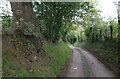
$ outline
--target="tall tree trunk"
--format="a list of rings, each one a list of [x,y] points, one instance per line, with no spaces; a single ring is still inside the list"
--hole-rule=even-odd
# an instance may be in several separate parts
[[[111,41],[112,39],[113,27],[112,25],[108,26],[110,27],[110,35]]]
[[[14,35],[19,38],[20,38],[22,42],[26,43],[30,43],[34,45],[34,49],[33,49],[35,53],[37,53],[41,51],[42,49],[42,39],[40,35],[42,30],[41,31],[41,27],[38,23],[35,17],[33,12],[32,3],[30,2],[11,2],[11,6],[13,13],[15,25],[16,30],[15,28],[14,33]]]
[[[21,28],[26,26],[24,25],[33,24],[34,27],[35,25],[34,29],[38,32],[40,32],[41,28],[37,22],[37,20],[36,20],[33,12],[32,5],[30,2],[11,2],[12,11],[13,11],[14,20],[16,24],[17,27],[21,27]]]
[[[120,0],[118,3],[118,40],[120,44]]]

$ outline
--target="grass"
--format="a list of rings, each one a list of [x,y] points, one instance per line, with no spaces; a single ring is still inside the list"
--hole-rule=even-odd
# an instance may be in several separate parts
[[[19,60],[18,60],[14,57],[13,52],[12,54],[9,48],[9,50],[5,50],[4,48],[4,52],[2,53],[4,53],[2,57],[3,58],[2,62],[3,60],[3,77],[11,76],[12,78],[13,76],[20,77],[55,77],[59,75],[63,69],[65,65],[66,61],[67,62],[71,55],[72,50],[70,49],[66,43],[62,42],[61,42],[57,44],[53,44],[46,41],[45,40],[43,48],[47,51],[45,53],[47,54],[39,61],[41,62],[35,62],[29,65],[31,69],[26,68],[20,64]],[[16,60],[17,62],[17,63],[13,61]],[[20,65],[20,67],[17,66]],[[17,50],[16,52],[18,53]]]
[[[67,62],[71,55],[72,50],[68,47],[68,45],[63,42],[60,43],[56,45],[46,42],[45,41],[44,48],[45,49],[46,49],[47,54],[53,57],[54,61],[54,65],[53,63],[49,63],[49,67],[51,67],[51,72],[54,72],[55,75],[58,75],[64,67],[65,63]]]
[[[103,43],[85,43],[82,47],[87,49],[93,51],[92,54],[93,52],[96,56],[101,57],[99,58],[107,62],[108,63],[109,63],[115,67],[118,68],[118,57],[117,44],[112,42],[105,42]]]
[[[3,67],[2,65],[3,75],[8,76],[14,75],[15,73],[14,69],[15,71],[15,64],[13,64],[12,60],[12,56],[9,54],[5,55],[4,55],[2,60],[3,64],[2,62]]]

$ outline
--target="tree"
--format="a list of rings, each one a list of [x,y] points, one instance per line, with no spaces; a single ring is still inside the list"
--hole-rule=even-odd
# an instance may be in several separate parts
[[[120,44],[120,0],[118,3],[118,40]]]
[[[99,14],[99,10],[94,7],[92,9],[91,7],[88,11],[88,13],[87,11],[83,18],[81,22],[81,25],[86,28],[84,29],[85,31],[84,30],[87,40],[87,41],[91,41],[92,42],[98,40],[98,31],[97,31],[99,26],[100,26],[101,21],[100,23],[101,19]]]
[[[84,12],[87,13],[88,11],[91,6],[90,6],[89,2],[81,2],[77,3],[79,2],[75,3],[77,2],[72,3],[68,2],[67,3],[63,2],[62,3],[58,2],[48,3],[50,2],[45,3],[47,2],[41,2],[43,3],[38,4],[40,3],[34,3],[34,6],[37,18],[42,20],[43,25],[45,30],[44,30],[43,34],[46,39],[52,42],[55,42],[59,41],[60,37],[61,38],[65,41],[66,41],[66,36],[72,24],[77,18],[82,17],[83,17]]]
[[[35,17],[33,12],[33,8],[31,2],[11,2],[11,7],[13,12],[15,27],[13,32],[16,38],[18,39],[24,44],[28,46],[32,44],[34,46],[33,49],[30,50],[35,51],[34,55],[35,54],[41,52],[42,48],[42,39],[40,35],[41,33],[41,27],[38,23]]]

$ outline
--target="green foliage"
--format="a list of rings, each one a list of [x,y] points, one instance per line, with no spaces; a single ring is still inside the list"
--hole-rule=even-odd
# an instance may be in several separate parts
[[[118,26],[116,21],[114,20],[116,19],[111,19],[107,21],[102,21],[104,20],[100,17],[102,16],[99,16],[99,12],[97,12],[97,9],[95,13],[92,13],[92,15],[90,15],[95,17],[91,19],[90,17],[86,16],[84,17],[84,21],[85,21],[87,22],[83,22],[82,25],[83,26],[85,26],[84,32],[86,37],[87,41],[92,42],[108,41],[112,40],[116,40],[117,39],[118,31]]]
[[[112,32],[113,39],[116,38],[117,38],[118,32],[118,23],[114,20],[116,19],[112,19],[111,21],[110,19],[110,24],[113,28],[113,34]]]
[[[10,48],[8,52],[6,49],[3,53],[4,53],[3,58],[3,77],[55,77],[59,75],[64,67],[66,63],[71,56],[72,51],[71,48],[69,48],[67,44],[63,42],[62,41],[57,44],[55,44],[49,43],[45,41],[45,42],[44,46],[43,46],[46,51],[45,54],[47,54],[43,57],[42,58],[39,62],[34,62],[28,65],[30,66],[27,68],[20,64],[22,63],[19,60],[16,60],[16,56],[14,56],[12,51],[15,51],[13,50],[10,51]],[[20,58],[22,58],[21,56]],[[17,61],[17,63],[15,62]],[[27,62],[26,64],[28,64]],[[20,54],[20,51],[19,52]],[[24,58],[23,59],[24,61]]]
[[[57,42],[63,35],[64,40],[65,39],[68,32],[70,28],[71,24],[71,22],[72,24],[75,19],[76,21],[76,15],[78,19],[79,16],[80,17],[82,17],[84,13],[83,12],[87,13],[89,10],[89,8],[92,8],[89,3],[90,2],[81,2],[77,3],[79,2],[75,3],[77,2],[72,3],[68,2],[67,3],[63,2],[62,3],[58,2],[51,2],[53,3],[47,2],[41,2],[43,3],[38,4],[40,3],[34,3],[34,7],[36,15],[39,20],[41,20],[42,25],[43,23],[44,30],[43,34],[46,39],[53,42]]]
[[[22,68],[18,71],[18,72],[17,76],[20,77],[25,77],[26,76],[27,78],[28,74],[27,70],[26,70]]]
[[[12,17],[8,15],[3,15],[5,16],[1,16],[2,22],[2,27],[3,29],[7,29],[11,28],[13,24],[12,21]]]
[[[3,55],[3,61],[2,59],[3,65],[2,67],[3,71],[3,76],[12,76],[16,73],[15,69],[16,67],[14,63],[12,61],[12,56],[8,54],[9,55]],[[8,53],[10,51],[5,51]]]
[[[52,72],[57,76],[61,71],[64,67],[66,62],[67,62],[71,55],[72,50],[68,47],[68,45],[61,41],[60,43],[56,45],[49,43],[45,42],[44,47],[45,48],[47,53],[48,53],[48,55],[52,56],[53,60],[54,58],[54,63],[49,63],[49,67],[51,67],[51,72]]]
[[[77,39],[74,33],[72,32],[68,34],[70,35],[67,36],[67,40],[72,44],[74,44],[77,40]]]

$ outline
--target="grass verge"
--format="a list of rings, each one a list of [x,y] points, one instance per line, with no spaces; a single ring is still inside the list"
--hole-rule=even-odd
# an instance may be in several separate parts
[[[43,48],[45,49],[45,56],[43,56],[39,62],[31,62],[33,63],[28,62],[28,59],[26,59],[22,56],[25,56],[19,53],[24,53],[24,52],[19,50],[19,51],[14,49],[11,45],[7,45],[6,49],[5,47],[4,49],[2,58],[3,64],[2,68],[3,70],[3,77],[55,77],[61,73],[61,71],[62,71],[64,67],[66,62],[67,62],[71,55],[72,51],[68,46],[66,43],[62,42],[55,44],[50,43],[46,41],[45,40]]]

